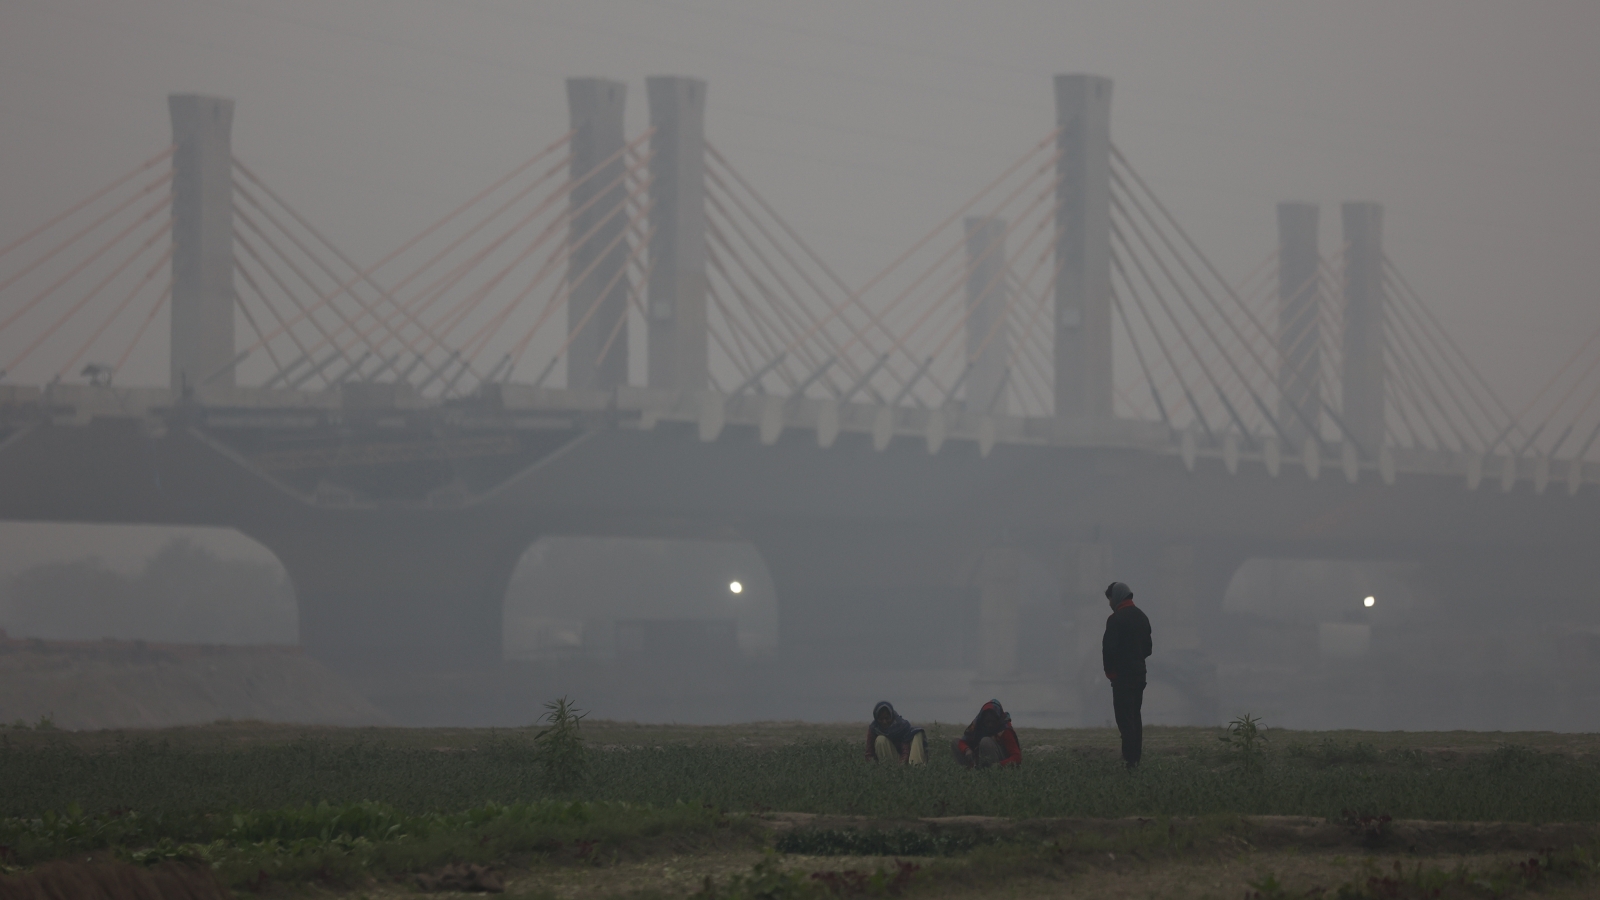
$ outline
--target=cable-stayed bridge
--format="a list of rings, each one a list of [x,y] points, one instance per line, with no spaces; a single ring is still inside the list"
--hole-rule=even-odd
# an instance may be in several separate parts
[[[648,79],[649,128],[629,137],[623,126],[624,84],[589,78],[568,82],[570,130],[375,262],[354,261],[231,149],[232,101],[186,94],[170,97],[174,143],[0,250],[0,518],[234,526],[274,551],[295,581],[307,650],[345,666],[474,667],[499,659],[500,604],[515,559],[544,533],[749,539],[767,559],[779,596],[783,653],[826,655],[873,610],[976,609],[975,666],[991,680],[1015,674],[1017,570],[1029,558],[1051,569],[1074,611],[1114,577],[1144,586],[1168,641],[1204,671],[1207,624],[1233,571],[1248,556],[1404,558],[1426,563],[1438,591],[1457,597],[1589,589],[1600,477],[1600,350],[1591,336],[1524,409],[1505,405],[1383,249],[1380,205],[1343,204],[1337,253],[1322,254],[1315,204],[1278,205],[1278,247],[1242,280],[1226,279],[1110,137],[1110,80],[1074,74],[1056,78],[1056,121],[918,240],[859,285],[843,280],[705,133],[706,84],[686,77]],[[139,387],[130,374],[166,359],[168,384]]]

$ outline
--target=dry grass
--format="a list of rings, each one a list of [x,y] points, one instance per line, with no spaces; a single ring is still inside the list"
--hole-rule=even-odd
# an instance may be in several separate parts
[[[225,900],[231,896],[209,869],[167,864],[151,868],[138,867],[123,862],[89,857],[81,860],[60,860],[44,864],[24,873],[0,876],[0,900]]]

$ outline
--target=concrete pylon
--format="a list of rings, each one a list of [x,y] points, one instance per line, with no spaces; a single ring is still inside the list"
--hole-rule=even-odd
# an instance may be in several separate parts
[[[1109,418],[1112,414],[1112,313],[1110,291],[1110,130],[1111,79],[1091,75],[1077,74],[1055,76],[1059,153],[1055,258],[1057,269],[1055,292],[1055,407],[1057,416]]]
[[[170,366],[170,386],[175,392],[188,393],[204,385],[228,387],[234,385],[234,308],[233,193],[231,131],[234,104],[231,99],[189,94],[173,94],[168,96],[174,146],[172,192],[172,272]]]
[[[569,389],[609,390],[628,381],[627,301],[629,286],[625,268],[630,249],[624,233],[627,222],[624,146],[625,83],[595,78],[579,78],[566,81],[572,130],[570,175],[575,183],[583,180],[570,193],[571,220],[569,240],[573,245],[568,262],[569,294],[567,314],[569,336],[576,331],[567,351],[567,385]]]
[[[1005,220],[990,217],[970,216],[964,219],[967,266],[966,360],[969,367],[965,382],[965,406],[968,413],[1006,413],[1005,386],[1009,356],[1010,340],[1006,315],[1008,288],[1006,281]]]
[[[1010,548],[995,548],[984,552],[977,573],[977,586],[979,590],[979,635],[978,676],[990,680],[1011,678],[1017,673],[1019,660],[1019,614],[1021,602],[1021,570],[1023,559],[1021,552]]]
[[[686,390],[703,390],[708,384],[708,340],[706,251],[704,118],[706,82],[685,77],[650,77],[646,81],[652,127],[650,276],[648,287],[648,383],[652,387]]]
[[[1342,417],[1361,453],[1368,458],[1375,458],[1385,435],[1385,331],[1386,303],[1383,281],[1382,206],[1376,203],[1350,202],[1342,205],[1342,220],[1345,249],[1343,336]]]
[[[1320,359],[1320,324],[1318,310],[1318,268],[1320,260],[1318,237],[1319,206],[1313,203],[1285,202],[1277,205],[1279,285],[1278,334],[1280,358],[1278,419],[1291,449],[1299,449],[1313,432],[1321,414]]]

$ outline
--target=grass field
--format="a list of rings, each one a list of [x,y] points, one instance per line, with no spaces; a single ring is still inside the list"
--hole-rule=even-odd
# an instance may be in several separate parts
[[[1217,729],[1148,728],[1144,766],[1124,772],[1111,730],[1021,730],[1025,765],[1014,771],[966,771],[937,751],[925,769],[870,765],[862,760],[861,727],[766,723],[718,728],[587,722],[583,757],[555,771],[530,730],[300,728],[244,723],[144,732],[0,731],[0,883],[51,877],[63,865],[88,866],[95,855],[148,871],[193,871],[239,893],[375,896],[498,883],[527,896],[811,896],[883,893],[936,896],[983,889],[1019,896],[1306,896],[1313,888],[1349,896],[1501,896],[1526,890],[1589,896],[1600,823],[1600,736],[1544,734],[1267,732],[1265,751],[1251,758],[1218,740]],[[931,726],[934,751],[960,729]]]

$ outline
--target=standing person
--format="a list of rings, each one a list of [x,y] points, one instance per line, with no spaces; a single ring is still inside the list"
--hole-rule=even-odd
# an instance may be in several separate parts
[[[873,718],[868,728],[866,746],[866,760],[879,761],[897,760],[903,764],[922,765],[926,760],[926,739],[924,729],[912,726],[904,717],[900,716],[889,701],[878,701],[873,710]]]
[[[1111,682],[1115,721],[1121,736],[1121,751],[1126,767],[1134,769],[1140,762],[1142,746],[1142,699],[1146,684],[1146,660],[1152,653],[1151,625],[1147,617],[1134,603],[1132,590],[1123,582],[1114,582],[1104,591],[1113,613],[1108,617],[1102,643],[1103,667],[1106,675]]]
[[[953,742],[952,749],[957,761],[968,768],[995,765],[1005,767],[1020,765],[1021,760],[1020,745],[1011,723],[1011,718],[996,698],[982,705],[978,714],[960,738]]]

